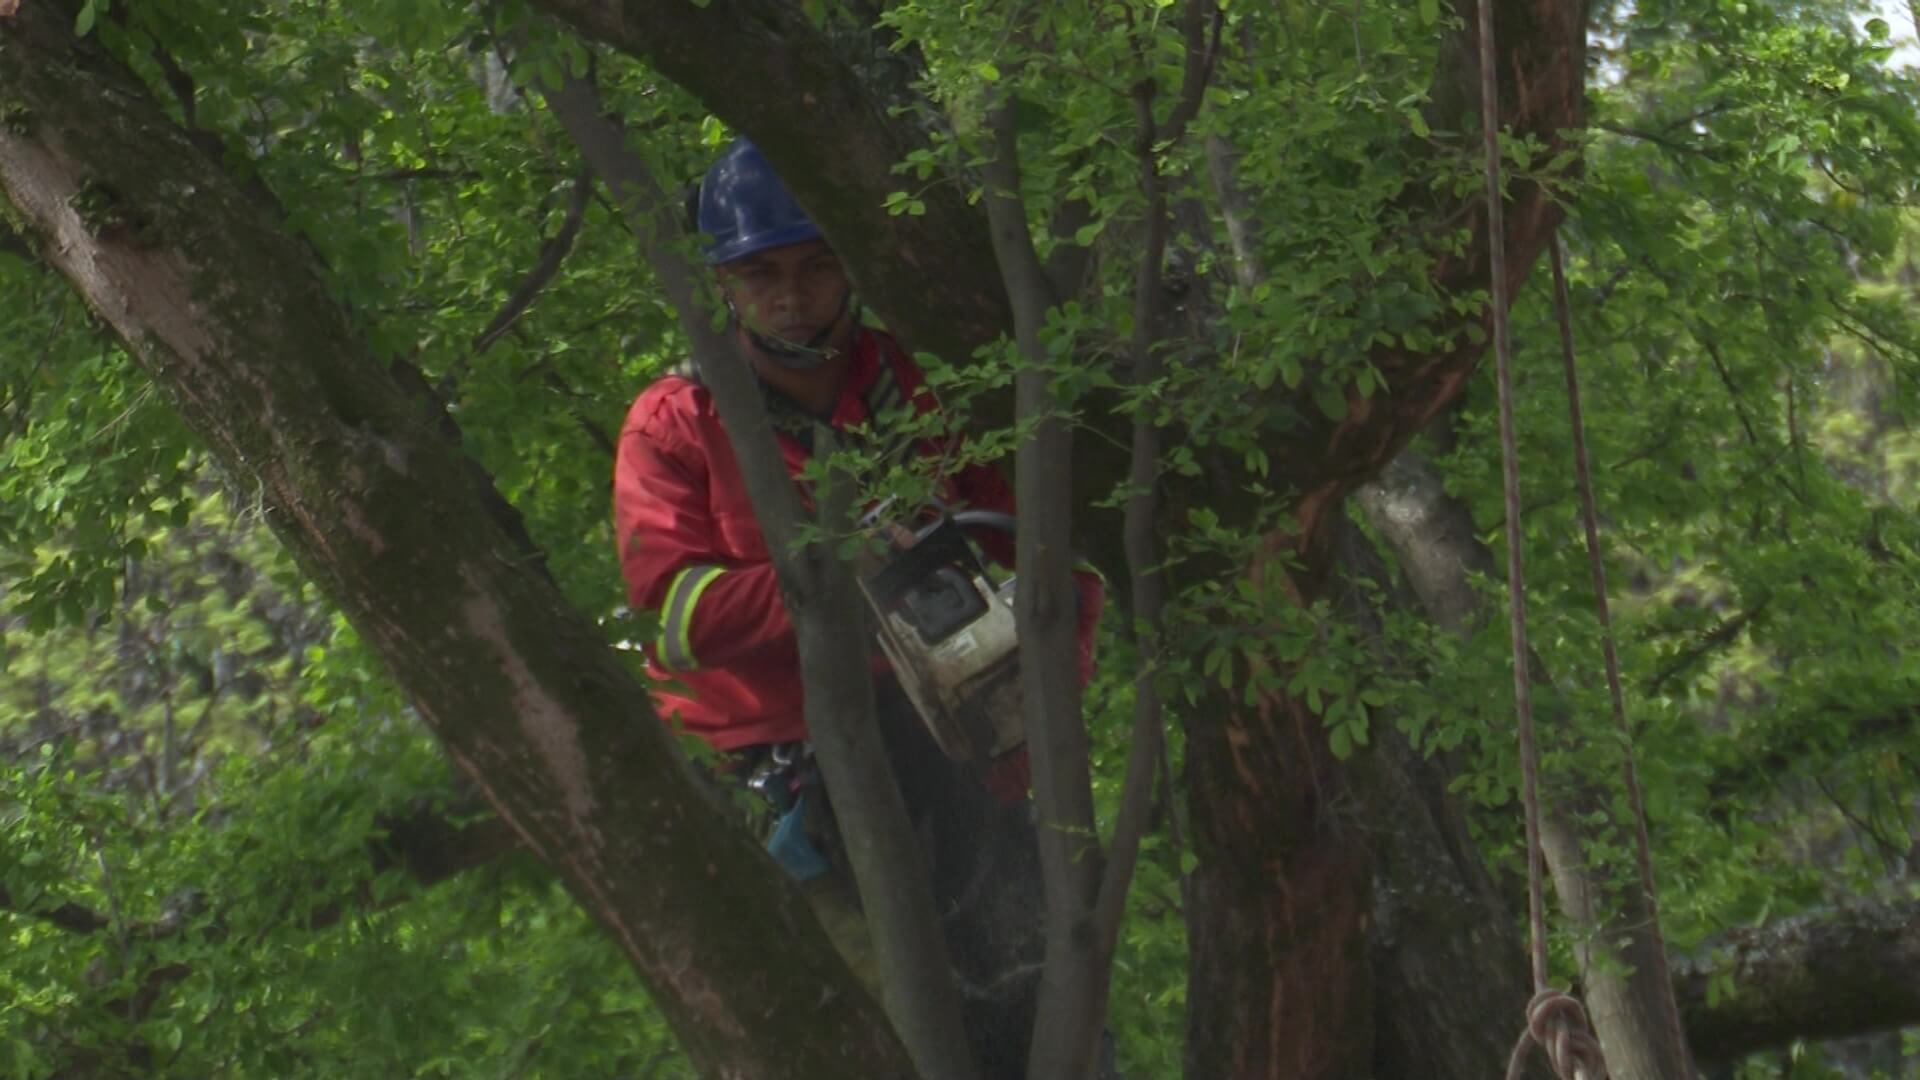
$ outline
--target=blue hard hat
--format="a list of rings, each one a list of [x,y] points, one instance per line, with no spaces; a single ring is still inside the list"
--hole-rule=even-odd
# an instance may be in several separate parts
[[[821,232],[787,190],[761,151],[745,138],[737,138],[710,167],[699,189],[697,228],[710,239],[704,255],[709,266],[728,263],[760,251],[821,238]]]

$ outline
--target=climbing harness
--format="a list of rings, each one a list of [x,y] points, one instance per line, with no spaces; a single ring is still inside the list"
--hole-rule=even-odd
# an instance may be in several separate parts
[[[1544,858],[1541,840],[1538,757],[1531,705],[1529,659],[1526,630],[1517,441],[1513,399],[1500,156],[1492,0],[1477,3],[1490,277],[1490,301],[1497,378],[1508,569],[1509,611],[1525,817],[1531,969],[1535,993],[1527,1009],[1526,1026],[1510,1058],[1507,1080],[1520,1080],[1532,1047],[1543,1048],[1560,1080],[1605,1080],[1609,1070],[1599,1042],[1590,1031],[1585,1010],[1574,997],[1550,985],[1544,907]],[[1610,622],[1604,568],[1598,543],[1597,518],[1580,405],[1568,290],[1557,236],[1550,243],[1577,477],[1614,719],[1625,747],[1623,773],[1635,824],[1636,858],[1656,946],[1663,956],[1645,815]],[[1666,1009],[1675,1047],[1685,1047],[1678,1017],[1669,995]]]

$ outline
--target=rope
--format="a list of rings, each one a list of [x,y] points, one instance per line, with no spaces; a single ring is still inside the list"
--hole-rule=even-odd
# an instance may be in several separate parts
[[[1632,729],[1628,720],[1610,614],[1606,576],[1598,538],[1597,510],[1585,437],[1569,296],[1561,248],[1557,236],[1550,241],[1550,255],[1568,398],[1576,480],[1581,500],[1584,530],[1600,629],[1606,676],[1615,725],[1621,736],[1623,751],[1622,773],[1633,816],[1636,864],[1647,911],[1647,929],[1664,971],[1668,968],[1666,945],[1661,927],[1644,800],[1638,777]],[[1670,1076],[1689,1076],[1684,1031],[1673,994],[1660,995],[1672,1045],[1681,1059]]]
[[[1490,301],[1497,374],[1499,423],[1502,455],[1511,639],[1514,656],[1513,673],[1523,781],[1533,982],[1536,990],[1546,989],[1549,975],[1545,937],[1543,874],[1537,782],[1538,767],[1533,724],[1525,610],[1520,497],[1512,384],[1503,206],[1501,192],[1496,81],[1491,10],[1492,0],[1480,0],[1478,6],[1481,89],[1484,139],[1490,273]]]
[[[1549,986],[1546,937],[1537,750],[1534,736],[1526,628],[1516,425],[1514,417],[1503,207],[1501,192],[1497,91],[1492,0],[1479,0],[1477,7],[1490,273],[1490,303],[1497,374],[1508,562],[1509,609],[1526,828],[1530,953],[1535,996],[1528,1009],[1527,1025],[1508,1067],[1510,1080],[1518,1076],[1530,1045],[1544,1046],[1560,1080],[1604,1080],[1607,1071],[1599,1046],[1587,1029],[1585,1013],[1573,999]]]
[[[1606,1080],[1607,1066],[1600,1045],[1589,1031],[1585,1010],[1575,998],[1559,990],[1550,988],[1538,992],[1530,1002],[1527,1011],[1527,1025],[1510,1058],[1506,1080],[1522,1080],[1530,1050],[1536,1045],[1545,1049],[1554,1072],[1564,1080]]]

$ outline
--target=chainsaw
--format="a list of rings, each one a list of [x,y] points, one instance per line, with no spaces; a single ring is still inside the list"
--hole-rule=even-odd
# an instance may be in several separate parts
[[[878,641],[899,682],[941,750],[954,761],[999,757],[1023,744],[1022,703],[1014,609],[1015,581],[1012,575],[997,581],[965,533],[972,526],[1013,532],[1016,520],[1009,514],[986,511],[948,513],[912,532],[912,542],[869,554],[859,563],[859,583],[876,617]]]

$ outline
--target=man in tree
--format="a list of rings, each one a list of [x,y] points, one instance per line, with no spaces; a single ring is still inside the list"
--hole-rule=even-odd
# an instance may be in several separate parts
[[[801,659],[770,556],[732,448],[699,372],[690,365],[653,383],[633,404],[621,433],[614,487],[616,533],[632,608],[659,613],[662,633],[647,652],[654,675],[678,685],[654,690],[660,712],[727,756],[730,772],[751,778],[783,811],[769,847],[793,876],[806,881],[825,869],[801,830],[823,815],[807,815]],[[900,415],[925,416],[937,408],[921,373],[890,335],[862,325],[850,281],[819,231],[752,144],[739,139],[711,167],[698,192],[697,224],[732,322],[739,355],[756,374],[788,471],[796,476],[812,456],[816,424],[883,454],[893,446],[941,462],[954,447],[948,438],[923,439],[898,431]],[[988,1075],[1017,1075],[1028,1043],[1035,976],[1039,951],[1040,879],[1029,811],[1025,749],[1014,750],[983,769],[966,769],[947,760],[882,662],[876,661],[877,713],[889,756],[932,868],[934,893],[959,974],[971,986],[968,1025]],[[936,495],[944,507],[1012,512],[1012,493],[993,467],[975,462],[936,475]],[[1102,599],[1096,577],[1081,581],[1080,643],[1082,678],[1090,672],[1092,638]],[[977,537],[993,558],[1011,564],[1012,545],[1003,533]],[[797,787],[802,800],[791,810],[786,797]]]

